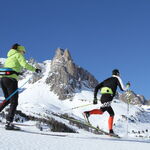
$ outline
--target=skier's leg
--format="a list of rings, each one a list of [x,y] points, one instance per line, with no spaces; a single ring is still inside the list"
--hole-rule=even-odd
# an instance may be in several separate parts
[[[103,111],[100,109],[94,109],[90,111],[86,111],[83,113],[85,120],[86,118],[86,121],[90,123],[89,119],[90,115],[95,114],[99,114],[99,115],[103,114]]]
[[[90,115],[96,114],[101,115],[106,111],[105,107],[101,107],[100,109],[94,109],[90,111],[86,111],[83,113],[87,121],[89,122],[89,119],[88,119]],[[110,97],[110,94],[105,94],[101,96],[101,103],[103,104],[109,100],[111,98],[112,100],[112,97]]]
[[[104,111],[107,111],[108,112],[110,116],[108,120],[108,124],[109,132],[112,133],[113,133],[113,125],[114,115],[115,115],[113,110],[111,106],[111,103],[113,99],[113,96],[109,94],[104,94],[103,96],[102,94],[101,103],[103,104],[101,109]]]
[[[100,109],[94,109],[90,111],[89,112],[90,115],[95,114],[99,114],[99,115],[103,114],[103,111]]]
[[[18,104],[18,91],[17,93],[13,95],[10,99],[11,100],[7,100],[10,102],[10,107],[7,117],[6,115],[6,120],[10,122],[12,122],[15,114],[16,108]],[[18,87],[18,83],[16,79],[11,79],[13,78],[9,79],[11,78],[7,78],[5,84],[6,82],[5,86],[6,86],[8,91],[8,95],[12,94]]]
[[[7,121],[12,122],[13,122],[14,117],[15,113],[18,103],[18,94],[17,93],[13,96],[11,97],[14,98],[14,99],[10,101],[10,107],[9,112],[6,118]]]
[[[115,115],[113,110],[111,106],[107,108],[107,111],[109,114],[110,115],[108,121],[108,128],[111,134],[112,132],[113,134],[113,127],[114,115]]]
[[[1,78],[1,85],[4,95],[5,99],[9,96],[7,87],[4,85],[9,84],[5,81],[8,79],[4,78]],[[11,101],[6,101],[4,100],[0,105],[0,113],[10,102]]]
[[[103,114],[105,110],[102,110],[101,108],[99,109],[94,109],[90,111],[89,112],[90,115],[95,114],[99,114],[99,115]],[[102,95],[101,98],[101,102],[102,104],[104,100],[104,103],[107,99],[108,98],[104,95]]]

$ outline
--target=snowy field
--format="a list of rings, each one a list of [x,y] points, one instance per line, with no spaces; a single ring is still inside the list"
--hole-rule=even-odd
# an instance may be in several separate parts
[[[4,126],[0,126],[0,135],[1,133],[0,140],[0,149],[3,150],[149,150],[150,141],[145,139],[145,140],[130,139],[126,138],[119,139],[106,136],[102,135],[95,135],[91,133],[84,132],[79,134],[65,133],[52,133],[53,135],[58,134],[62,135],[66,135],[66,137],[53,136],[49,135],[41,135],[36,133],[41,133],[39,132],[41,131],[35,131],[32,127],[28,127],[23,128],[25,129],[30,132],[15,131],[7,131],[2,127]],[[45,133],[49,134],[52,132],[47,132]],[[34,133],[29,133],[31,132],[29,131],[36,132]]]

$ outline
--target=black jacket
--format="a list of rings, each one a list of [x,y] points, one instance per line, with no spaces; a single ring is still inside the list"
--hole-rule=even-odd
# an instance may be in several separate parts
[[[124,86],[120,77],[116,76],[113,75],[113,76],[105,80],[96,86],[94,92],[94,98],[98,98],[97,97],[98,90],[102,88],[103,87],[107,87],[111,88],[113,92],[113,96],[115,96],[118,85],[119,87],[122,91],[125,91],[126,89]]]

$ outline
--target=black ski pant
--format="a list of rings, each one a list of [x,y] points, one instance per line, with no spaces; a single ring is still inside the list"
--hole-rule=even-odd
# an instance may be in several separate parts
[[[10,95],[15,91],[18,89],[18,82],[17,80],[13,78],[12,78],[5,77],[1,78],[1,85],[4,95],[5,99],[6,98]],[[18,103],[18,92],[15,94],[8,100],[4,103],[0,105],[0,112],[9,104],[10,104],[10,108],[7,117],[6,115],[6,120],[12,122],[13,122],[14,117],[15,113]]]
[[[106,111],[109,113],[110,117],[114,117],[115,114],[111,106],[111,103],[113,99],[113,96],[109,94],[104,94],[101,96],[101,100],[102,106],[101,105],[100,109],[94,109],[88,112],[91,114],[102,114]]]
[[[102,113],[103,112],[107,111],[108,112],[110,116],[114,116],[115,115],[113,110],[111,106],[111,103],[113,99],[113,96],[109,94],[104,94],[102,95],[100,100],[101,100],[102,105],[100,109],[101,111],[102,109]]]
[[[101,105],[100,109],[94,109],[90,111],[89,112],[90,115],[95,114],[97,114],[102,115],[106,110],[108,112],[110,116],[109,115],[108,123],[108,127],[110,131],[113,129],[113,125],[114,115],[115,115],[113,110],[111,106],[111,103],[113,99],[113,96],[109,94],[104,94],[101,96],[101,100],[102,106]]]

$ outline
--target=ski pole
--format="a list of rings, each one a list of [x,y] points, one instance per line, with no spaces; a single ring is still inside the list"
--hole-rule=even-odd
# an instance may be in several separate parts
[[[128,96],[127,99],[127,138],[128,136],[128,132],[129,120],[129,108],[130,98],[130,94],[131,96],[130,90],[126,91],[128,92],[127,95]]]
[[[91,104],[87,104],[79,106],[72,108],[64,110],[62,111],[67,111],[79,108],[91,105],[94,103],[89,103]]]
[[[10,100],[10,98],[14,95],[24,86],[26,85],[24,84],[28,84],[27,83],[31,78],[31,77],[21,86],[19,87],[21,88],[18,88],[11,94],[4,100],[3,100],[1,104],[0,102],[0,106],[4,104],[6,101]]]

